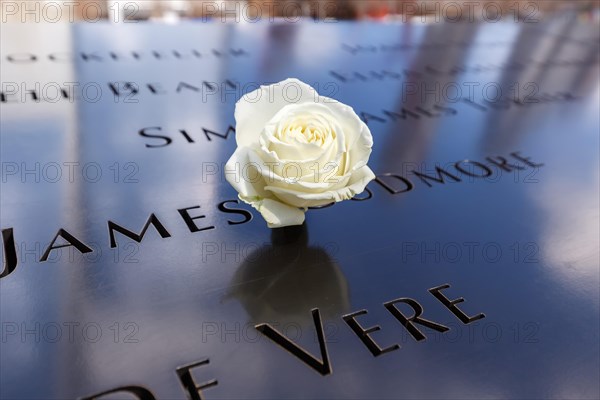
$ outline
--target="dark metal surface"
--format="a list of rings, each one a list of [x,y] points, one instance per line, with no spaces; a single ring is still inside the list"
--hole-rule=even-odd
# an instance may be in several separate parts
[[[420,26],[360,23],[310,23],[226,26],[193,24],[173,26],[151,24],[2,26],[2,81],[37,90],[38,103],[28,91],[5,95],[1,108],[1,229],[13,229],[18,266],[0,280],[1,345],[0,392],[3,399],[77,398],[128,385],[144,386],[158,399],[187,398],[175,368],[209,358],[210,362],[192,370],[197,385],[217,378],[218,384],[201,391],[204,398],[593,398],[599,397],[599,124],[598,26],[566,18],[543,24],[436,24]],[[236,147],[233,133],[224,139],[202,129],[224,134],[233,122],[234,103],[242,92],[227,87],[227,79],[243,85],[278,81],[293,76],[350,105],[367,120],[375,140],[370,166],[390,188],[406,189],[406,182],[383,174],[397,174],[412,183],[412,190],[393,194],[377,181],[368,185],[372,198],[309,211],[305,228],[271,232],[253,209],[230,201],[225,207],[250,211],[254,218],[220,209],[219,204],[237,197],[223,177],[222,166]],[[255,325],[268,322],[321,361],[311,309],[319,308],[332,372],[324,376],[256,330]],[[421,327],[428,340],[416,341],[383,303],[403,297],[414,299],[424,308],[423,317],[451,328],[444,333]],[[111,249],[108,220],[138,233],[153,212],[171,236],[162,238],[152,225],[140,243],[116,232],[117,247]],[[364,309],[369,313],[355,317],[362,327],[381,326],[370,335],[382,349],[397,344],[402,347],[375,357],[342,317]],[[470,316],[484,312],[485,318],[465,324],[427,290],[447,283],[446,298],[466,298],[458,307]],[[39,261],[61,227],[94,250],[83,255],[72,246],[51,251],[47,261]],[[64,88],[70,81],[88,87],[87,99],[52,101],[52,81]],[[479,162],[494,171],[486,179],[460,174],[453,163],[466,159]],[[436,164],[461,180],[442,183],[420,178],[414,171],[434,175]],[[486,157],[501,157],[524,169],[504,171]],[[202,230],[191,232],[178,210],[198,206],[187,211]],[[507,101],[488,102],[500,86]],[[173,140],[140,136],[140,130],[154,127],[150,132]],[[129,96],[126,81],[136,83],[139,92]],[[404,304],[397,307],[409,317],[412,309]],[[119,82],[117,98],[108,84]]]

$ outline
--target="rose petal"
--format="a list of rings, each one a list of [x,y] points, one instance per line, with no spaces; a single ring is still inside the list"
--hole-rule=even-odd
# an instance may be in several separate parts
[[[245,147],[238,147],[234,153],[227,162],[225,166],[225,179],[235,188],[239,195],[248,198],[256,197],[261,198],[270,197],[270,193],[264,190],[265,182],[261,174],[261,170],[265,168],[264,163],[258,164],[253,161],[257,158],[252,156],[253,149]]]
[[[336,190],[347,184],[351,177],[351,173],[341,176],[335,175],[335,170],[327,169],[326,165],[324,170],[310,172],[308,175],[297,177],[294,168],[288,168],[288,176],[285,177],[280,173],[281,165],[279,167],[273,164],[267,165],[261,158],[261,154],[251,150],[248,154],[248,160],[255,165],[259,165],[258,171],[262,174],[265,183],[263,183],[265,191],[269,191],[271,186],[303,192],[312,193]],[[333,162],[329,167],[336,167]],[[318,176],[321,180],[317,181]],[[286,164],[288,167],[292,164]]]
[[[239,146],[248,146],[254,143],[258,143],[258,138],[263,129],[266,125],[276,114],[280,110],[284,107],[289,104],[313,103],[317,92],[310,86],[294,78],[290,78],[274,85],[262,86],[260,88],[241,97],[236,104],[235,110],[236,130],[236,141]]]
[[[251,157],[253,149],[239,147],[230,158],[226,164],[225,169],[225,176],[228,182],[238,191],[240,199],[258,210],[271,228],[293,225],[301,225],[304,220],[304,211],[292,206],[283,203],[279,201],[269,192],[264,190],[265,184],[263,177],[259,172],[265,168],[263,164],[256,163],[250,160],[257,158]]]
[[[300,171],[300,180],[315,182],[319,182],[318,177],[333,176],[338,176],[343,174],[348,168],[346,167],[348,154],[338,149],[338,145],[334,144],[316,159],[310,159],[294,161],[279,159],[277,154],[273,151],[270,151],[263,146],[259,149],[256,149],[256,154],[268,164],[274,172],[281,176],[287,175],[291,175],[296,178],[296,172]],[[331,167],[335,167],[335,173],[330,175]]]
[[[261,213],[269,228],[276,228],[295,225],[301,225],[305,219],[305,212],[297,207],[290,206],[279,201],[271,199],[263,199],[259,201],[248,200],[240,196],[241,200],[249,204]]]
[[[301,161],[319,158],[322,154],[333,146],[337,151],[337,145],[344,142],[344,133],[333,112],[326,105],[314,103],[291,104],[284,107],[267,123],[259,138],[259,143],[270,151],[274,151],[279,159],[284,160]],[[324,144],[312,143],[293,140],[285,140],[280,136],[282,128],[288,121],[298,120],[302,121],[307,125],[318,125],[332,132],[333,136],[328,136]],[[343,145],[339,148],[343,151]]]
[[[349,155],[346,166],[346,172],[358,169],[366,165],[370,155],[373,144],[373,140],[372,135],[368,127],[358,116],[351,107],[330,98],[320,97],[320,101],[324,104],[328,106],[339,122],[342,126],[344,131],[346,145]]]
[[[266,186],[265,190],[272,192],[277,198],[286,203],[301,208],[311,207],[324,205],[333,202],[337,202],[350,199],[356,195],[363,192],[367,184],[376,177],[368,166],[364,166],[353,172],[347,184],[336,190],[327,190],[319,192],[303,192],[295,189],[272,186]]]

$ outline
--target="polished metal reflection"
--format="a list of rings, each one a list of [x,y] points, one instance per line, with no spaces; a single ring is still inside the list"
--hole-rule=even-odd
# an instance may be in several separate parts
[[[300,23],[288,25],[129,24],[1,26],[2,82],[63,82],[97,83],[103,92],[99,101],[31,101],[31,96],[0,104],[2,187],[0,193],[2,229],[13,228],[19,263],[13,273],[0,279],[0,317],[2,324],[0,396],[7,399],[75,398],[133,383],[150,389],[158,399],[186,398],[174,369],[208,357],[211,362],[196,371],[199,382],[217,378],[220,383],[204,392],[205,398],[598,398],[599,190],[598,23],[576,23],[566,18],[538,24],[444,24]],[[373,197],[308,211],[306,226],[271,232],[253,209],[239,202],[228,205],[253,214],[253,220],[219,210],[219,204],[238,195],[223,179],[221,167],[235,149],[235,136],[207,138],[203,128],[223,134],[234,123],[233,112],[239,92],[206,95],[190,89],[176,90],[182,81],[202,88],[205,82],[237,81],[241,86],[298,77],[370,117],[374,143],[370,164],[377,174],[393,173],[413,179],[414,190],[393,195],[375,182],[368,185]],[[518,151],[544,167],[494,174],[493,179],[462,177],[461,181],[425,186],[410,171],[429,171],[466,159],[480,161]],[[254,324],[268,322],[299,327],[289,339],[318,356],[311,309],[321,310],[334,373],[324,378],[256,332]],[[382,305],[399,297],[411,297],[424,306],[424,317],[451,327],[446,335],[425,330],[428,340],[416,343]],[[575,100],[525,105],[514,102],[505,110],[485,104],[481,88],[497,83],[509,97],[513,87],[534,83],[539,93],[571,92]],[[400,350],[374,358],[340,317],[363,308],[369,312],[359,318],[364,327],[381,326],[372,338],[382,345],[400,344]],[[484,109],[447,97],[406,93],[408,84],[474,86],[476,100]],[[469,326],[462,324],[426,291],[449,282],[448,296],[468,299],[461,305],[469,314],[484,312],[487,317]],[[171,235],[162,239],[151,226],[139,244],[120,234],[117,248],[109,247],[108,220],[138,232],[153,212]],[[70,248],[53,251],[50,261],[38,262],[45,248],[61,227],[95,249],[85,256]],[[113,94],[108,83],[134,81],[140,90],[133,103]],[[140,129],[157,127],[173,141],[166,147],[148,148],[165,140],[140,136]],[[63,178],[53,183],[41,171],[53,162],[63,166]],[[190,209],[200,230],[192,233],[177,210]],[[6,54],[36,54],[35,63],[10,63]],[[72,182],[63,163],[79,164]],[[405,119],[395,116],[405,108],[413,113]],[[51,61],[48,54],[61,55],[61,62]],[[17,165],[19,172],[9,175],[7,168]],[[245,54],[232,55],[229,49],[243,49]],[[75,56],[65,63],[64,52]]]
[[[277,323],[284,326],[293,323],[309,329],[313,323],[309,311],[313,308],[319,308],[324,320],[333,320],[350,310],[350,302],[348,284],[340,268],[324,248],[316,246],[309,246],[308,228],[304,224],[300,226],[273,229],[271,233],[271,244],[262,246],[249,254],[237,270],[230,285],[230,290],[226,298],[234,298],[239,301],[247,312],[251,321]]]

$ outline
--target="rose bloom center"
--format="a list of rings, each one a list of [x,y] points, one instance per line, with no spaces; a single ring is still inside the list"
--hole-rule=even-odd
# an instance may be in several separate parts
[[[295,116],[282,122],[276,132],[275,136],[281,141],[285,143],[308,143],[322,147],[336,138],[336,133],[327,119],[322,116],[316,115],[303,115],[299,116]]]

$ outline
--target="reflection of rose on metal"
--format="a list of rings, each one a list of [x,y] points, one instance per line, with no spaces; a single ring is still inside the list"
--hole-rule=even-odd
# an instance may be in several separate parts
[[[309,246],[306,225],[274,229],[271,234],[271,245],[265,245],[250,254],[237,270],[231,283],[231,288],[226,297],[239,300],[248,313],[251,321],[276,323],[283,327],[287,324],[295,324],[305,327],[314,326],[310,310],[318,307],[324,320],[333,320],[349,310],[349,295],[347,282],[339,267],[325,250],[319,247]]]

